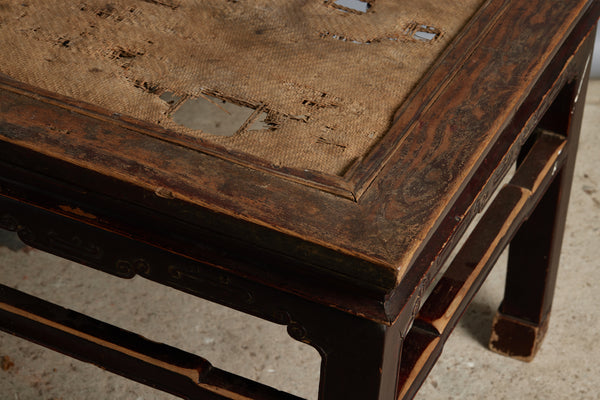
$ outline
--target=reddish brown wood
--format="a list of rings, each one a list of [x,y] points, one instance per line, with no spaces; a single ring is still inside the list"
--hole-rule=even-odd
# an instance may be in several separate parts
[[[576,62],[564,64],[557,61],[571,57],[573,50],[571,42],[580,40],[575,38],[587,35],[588,31],[576,29],[572,34],[572,38],[564,44],[555,57],[556,62],[550,64],[526,100],[515,114],[513,118],[464,189],[421,252],[409,271],[399,284],[398,288],[391,293],[386,303],[386,311],[388,315],[394,315],[408,297],[433,280],[447,260],[448,256],[476,214],[481,211],[495,189],[512,165],[517,161],[522,146],[526,145],[531,133],[539,124],[543,116],[553,114],[546,111],[565,85],[581,74],[587,58],[584,54],[579,56]],[[580,50],[583,54],[587,50]],[[540,98],[545,100],[540,103]]]
[[[187,399],[239,399],[250,398],[264,400],[299,400],[299,398],[215,368],[206,360],[172,347],[151,341],[143,337],[101,322],[75,312],[38,299],[0,284],[0,329],[53,348],[81,360],[96,363],[107,369],[142,383]]]
[[[402,393],[408,398],[414,395],[441,352],[444,344],[455,326],[500,255],[519,227],[532,211],[554,177],[554,167],[559,167],[565,162],[564,147],[566,138],[550,133],[542,132],[510,183],[501,190],[439,281],[417,315],[415,325],[408,334],[405,344],[405,355],[402,360],[400,385]]]
[[[239,154],[223,154],[221,149],[172,137],[152,126],[0,77],[0,227],[18,232],[25,243],[124,278],[141,276],[288,327],[289,335],[318,349],[323,358],[319,400],[388,400],[412,397],[441,353],[443,344],[506,243],[543,194],[553,175],[552,167],[568,159],[557,183],[553,184],[513,244],[513,254],[535,245],[534,260],[512,255],[506,297],[497,321],[493,346],[517,354],[536,346],[547,323],[582,107],[569,119],[574,90],[582,87],[580,103],[585,95],[585,66],[592,48],[592,28],[600,13],[600,1],[576,0],[570,2],[490,0],[421,82],[399,112],[389,133],[365,160],[359,161],[343,178],[280,170]],[[191,366],[216,385],[231,392],[245,385],[241,392],[260,399],[279,395],[214,369],[205,360],[144,341],[136,344],[131,335],[4,288],[9,306],[21,298],[32,304],[25,320],[23,314],[5,306],[1,328],[152,384],[182,396],[223,396],[197,392],[197,385],[177,392],[173,385],[190,385],[189,378],[172,369]],[[438,284],[441,266],[462,236],[469,222],[485,205],[521,149],[537,156],[525,159],[511,185],[499,193],[483,222]],[[107,346],[81,344],[81,331],[120,347],[109,361],[102,359]],[[553,237],[531,243],[524,239],[550,217]],[[568,136],[565,150],[558,154],[562,138],[545,133],[533,146],[532,131],[537,127]],[[130,355],[140,347],[153,359],[168,362],[161,367]],[[77,330],[67,332],[50,322],[65,314]],[[541,277],[544,282],[529,294],[525,279]],[[513,340],[514,332],[525,332],[532,338],[527,344]],[[531,262],[535,265],[525,272],[517,267]],[[79,328],[81,320],[93,327],[88,331]],[[432,298],[423,297],[435,285]]]
[[[256,226],[265,227],[283,242],[300,240],[316,250],[323,248],[345,256],[343,261],[322,259],[317,254],[308,258],[325,273],[344,275],[358,284],[389,290],[394,288],[423,247],[464,186],[466,181],[485,157],[571,31],[594,2],[582,0],[571,2],[549,3],[545,0],[537,0],[526,4],[512,1],[498,19],[491,18],[489,30],[471,55],[467,58],[414,125],[398,119],[389,133],[404,132],[392,156],[379,159],[385,164],[357,202],[288,180],[270,172],[254,169],[163,140],[149,140],[143,128],[134,130],[125,128],[120,119],[88,111],[81,107],[56,108],[60,101],[40,102],[37,93],[29,100],[5,92],[0,120],[5,126],[4,141],[69,163],[73,169],[81,168],[86,175],[93,172],[127,183],[130,189],[144,193],[141,199],[133,197],[128,200],[160,212],[166,212],[201,226],[207,221],[196,214],[202,209],[235,219],[250,228],[230,231],[239,240],[267,248],[272,243],[251,232]],[[173,198],[161,202],[149,201],[158,192]],[[73,171],[62,171],[57,178],[72,182]],[[595,11],[581,24],[589,29],[595,21]],[[297,249],[293,257],[306,259],[297,245],[290,243],[289,250]],[[85,185],[90,179],[78,179],[78,185]],[[109,186],[101,190],[118,191]],[[7,86],[19,86],[11,82]]]
[[[479,287],[473,282],[483,280],[487,274],[484,267],[491,268],[522,222],[530,212],[541,195],[548,186],[554,176],[553,169],[561,166],[565,159],[561,155],[565,141],[552,135],[542,135],[533,148],[528,157],[509,184],[500,191],[489,208],[434,289],[430,297],[420,310],[418,318],[431,326],[440,334],[444,333],[451,319],[456,318],[469,302],[464,300],[473,287]]]
[[[583,113],[583,101],[587,87],[585,83],[589,72],[590,59],[587,58],[582,75],[564,88],[540,123],[540,125],[564,134],[569,138],[568,146],[565,150],[568,156],[566,165],[557,171],[557,178],[551,186],[532,215],[519,231],[510,246],[508,269],[504,299],[494,322],[494,326],[489,347],[500,353],[527,360],[532,360],[540,345],[547,330],[556,280],[569,196],[574,168],[579,134]]]
[[[323,358],[320,396],[324,399],[351,398],[390,398],[396,392],[400,350],[403,335],[401,330],[406,328],[413,316],[409,311],[393,326],[359,317],[302,299],[279,288],[270,287],[227,272],[214,265],[199,262],[118,234],[93,227],[89,224],[69,219],[22,202],[0,197],[0,227],[16,231],[22,240],[32,246],[124,278],[131,278],[138,275],[270,321],[287,326],[291,336],[316,348]],[[103,365],[104,347],[95,348],[85,352],[68,352],[69,346],[77,338],[67,335],[62,343],[46,340],[47,332],[41,327],[26,325],[18,333],[22,336],[99,365]],[[227,388],[241,382],[236,378],[223,378],[229,375],[221,370],[209,381]],[[136,370],[143,376],[154,373],[154,365],[143,367],[137,365]],[[137,379],[127,371],[131,364],[123,363],[125,369],[107,367],[115,372]],[[117,354],[114,361],[117,367],[124,356]],[[186,393],[197,393],[197,388],[191,387]],[[161,389],[171,391],[170,386],[164,384]],[[0,328],[13,333],[17,331],[4,327]],[[40,301],[26,297],[32,304]],[[35,306],[31,313],[41,314]],[[18,299],[23,295],[14,293],[7,288]],[[87,333],[92,333],[99,328],[95,327]]]

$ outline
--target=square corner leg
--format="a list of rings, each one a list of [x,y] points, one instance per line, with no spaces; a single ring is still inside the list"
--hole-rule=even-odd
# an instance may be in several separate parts
[[[588,51],[583,51],[575,58],[580,61],[576,68],[580,71],[575,79],[564,86],[540,123],[540,127],[568,137],[567,161],[542,198],[527,221],[526,220],[510,243],[508,266],[504,299],[494,320],[489,346],[494,351],[520,360],[531,361],[539,348],[547,330],[554,292],[568,204],[574,168],[589,70]]]

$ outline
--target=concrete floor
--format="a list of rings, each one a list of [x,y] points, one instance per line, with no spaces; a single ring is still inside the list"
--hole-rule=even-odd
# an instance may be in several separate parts
[[[503,285],[504,261],[500,261],[463,318],[446,346],[444,353],[420,391],[416,399],[600,399],[600,291],[597,286],[600,282],[600,81],[592,81],[588,95],[584,126],[568,218],[558,283],[549,333],[537,357],[532,363],[523,363],[491,353],[486,347],[492,317],[501,299]],[[0,248],[0,282],[141,334],[154,340],[168,343],[209,359],[214,365],[310,399],[316,399],[319,361],[316,351],[289,338],[283,328],[138,278],[125,281],[31,249],[19,249],[18,243],[11,245]],[[173,397],[0,332],[0,400],[132,399],[136,400],[169,399]]]

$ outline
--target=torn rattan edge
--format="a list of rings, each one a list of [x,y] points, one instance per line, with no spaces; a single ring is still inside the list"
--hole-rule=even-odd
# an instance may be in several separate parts
[[[392,127],[370,151],[366,157],[355,160],[346,170],[342,177],[308,169],[299,169],[275,165],[261,158],[244,153],[225,149],[223,146],[163,128],[153,124],[120,114],[116,114],[104,108],[69,98],[22,83],[0,73],[0,87],[63,108],[101,120],[109,121],[123,127],[164,141],[173,143],[250,168],[273,174],[281,178],[342,197],[352,201],[357,201],[380,171],[393,153],[401,143],[403,138],[420,117],[445,89],[456,73],[478,45],[489,33],[512,0],[488,0],[478,9],[465,26],[440,55],[414,89],[410,93],[408,98],[394,116]]]
[[[232,162],[243,166],[273,174],[285,179],[340,196],[352,200],[356,200],[349,182],[340,177],[324,174],[317,171],[307,170],[299,170],[291,168],[275,166],[262,159],[243,153],[227,150],[221,146],[201,139],[197,137],[192,137],[145,122],[129,116],[113,113],[107,109],[44,90],[15,80],[3,74],[0,74],[0,88],[25,96],[102,121],[106,121],[135,132],[167,142],[172,143]]]

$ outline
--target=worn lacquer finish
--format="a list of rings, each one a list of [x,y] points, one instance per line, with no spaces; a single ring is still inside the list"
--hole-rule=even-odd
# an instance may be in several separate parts
[[[388,135],[403,137],[385,157],[385,168],[375,170],[367,189],[357,202],[281,178],[277,175],[206,155],[193,149],[146,138],[150,128],[125,118],[103,117],[101,111],[75,103],[65,108],[52,105],[70,103],[64,98],[38,102],[39,95],[26,95],[32,89],[6,81],[2,117],[5,141],[70,163],[88,174],[94,171],[145,193],[154,193],[158,200],[146,195],[131,200],[147,207],[169,213],[192,224],[206,225],[207,219],[198,217],[199,210],[207,210],[241,222],[239,239],[252,242],[248,232],[261,225],[281,236],[283,241],[301,241],[295,257],[302,258],[302,249],[323,248],[345,256],[342,263],[310,256],[323,270],[344,275],[363,284],[388,290],[396,285],[453,202],[460,188],[484,157],[556,50],[589,2],[548,4],[540,1],[540,6],[512,4],[491,22],[493,29],[482,39],[485,44],[475,48],[451,79],[439,89],[434,102],[420,116],[418,122],[405,126],[401,116]],[[553,35],[535,34],[536,29],[543,33],[543,26],[553,26]],[[463,94],[474,101],[467,103],[461,100]],[[520,29],[508,29],[508,25],[524,27]],[[59,178],[68,181],[73,173]],[[507,29],[504,35],[497,34],[501,29]]]
[[[497,316],[490,346],[504,354],[527,359],[534,355],[547,328],[593,40],[593,27],[600,13],[600,1],[487,1],[434,61],[397,110],[390,130],[341,175],[273,166],[258,157],[227,150],[209,141],[196,141],[147,121],[112,113],[101,105],[84,102],[0,75],[0,227],[17,232],[23,241],[35,247],[123,278],[140,276],[282,325],[293,338],[316,348],[322,357],[319,400],[386,400],[412,398],[441,353],[443,345],[504,247],[511,243],[511,258],[505,298]],[[0,290],[0,328],[185,398],[269,399],[293,397],[217,369],[206,360],[150,341],[2,286]],[[489,208],[446,271],[443,267],[472,220],[490,203]],[[508,185],[500,189],[500,183],[515,162],[520,166]],[[543,222],[547,236],[536,235],[538,225]]]

